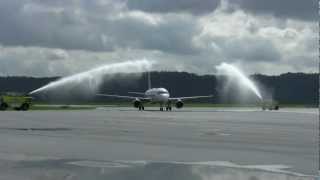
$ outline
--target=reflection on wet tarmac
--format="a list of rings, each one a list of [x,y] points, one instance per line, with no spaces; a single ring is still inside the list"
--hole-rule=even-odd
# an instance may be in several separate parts
[[[9,130],[24,131],[69,131],[73,129],[70,128],[34,128],[30,127],[26,128],[10,128],[0,127],[0,130]]]
[[[41,180],[62,179],[72,180],[74,179],[85,180],[89,179],[96,180],[108,179],[117,180],[139,180],[143,179],[162,180],[214,180],[283,180],[314,180],[315,177],[292,173],[288,171],[279,172],[275,172],[272,170],[264,170],[258,167],[254,169],[254,166],[242,166],[237,165],[233,167],[234,164],[230,163],[225,166],[221,163],[212,164],[198,163],[184,163],[152,162],[137,161],[129,162],[112,162],[77,160],[46,160],[42,161],[1,161],[0,166],[0,179],[14,179],[18,180],[27,179],[37,179]]]
[[[265,112],[255,109],[246,109],[186,108],[183,113],[175,111],[168,113],[153,111],[142,112],[134,111],[127,113],[121,111],[133,108],[114,108],[107,111],[102,110],[72,111],[51,111],[9,112],[1,113],[0,140],[0,179],[24,179],[114,179],[118,180],[133,179],[198,179],[209,180],[213,179],[232,180],[294,179],[301,180],[314,178],[306,175],[318,175],[318,138],[317,130],[318,124],[316,110],[301,109],[284,112],[285,108],[275,112]],[[150,160],[148,161],[121,161],[117,160]]]

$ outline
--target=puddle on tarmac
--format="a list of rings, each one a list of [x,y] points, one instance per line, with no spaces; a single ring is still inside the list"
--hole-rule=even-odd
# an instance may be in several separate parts
[[[7,128],[1,127],[0,130],[7,130],[22,131],[69,131],[73,129],[69,128],[62,128],[58,127],[52,128],[31,128],[27,127],[23,128],[13,128],[5,127]]]
[[[225,180],[306,180],[313,180],[317,178],[287,171],[283,165],[271,166],[242,166],[227,162],[205,162],[201,163],[163,162],[128,161],[119,161],[115,162],[101,161],[75,160],[41,160],[39,161],[0,161],[0,179],[14,179],[19,180],[30,179],[49,180],[53,179],[84,180],[90,179],[95,180],[109,179],[116,180],[146,180],[150,179],[155,180]]]

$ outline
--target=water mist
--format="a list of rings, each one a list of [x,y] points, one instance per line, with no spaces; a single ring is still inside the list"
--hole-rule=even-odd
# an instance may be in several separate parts
[[[236,67],[230,64],[224,63],[219,64],[221,65],[216,66],[216,68],[218,72],[219,75],[223,75],[227,76],[228,79],[238,84],[242,87],[246,88],[253,92],[260,100],[263,100],[262,96],[259,90],[252,80],[251,80],[240,70]]]
[[[110,78],[112,77],[114,73],[135,73],[144,72],[150,70],[151,66],[152,66],[153,62],[143,59],[145,60],[129,61],[105,65],[95,68],[91,70],[73,75],[59,79],[29,93],[30,94],[37,94],[42,92],[53,91],[57,94],[67,95],[71,93],[73,94],[79,92],[86,93],[84,94],[94,95],[98,90],[100,86],[103,82],[106,75]]]

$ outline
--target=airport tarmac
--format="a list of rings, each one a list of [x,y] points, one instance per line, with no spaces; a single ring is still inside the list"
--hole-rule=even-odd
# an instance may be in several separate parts
[[[129,107],[105,107],[92,110],[31,111],[25,112],[8,111],[0,113],[0,179],[128,179],[132,180],[145,179],[238,179],[258,180],[287,179],[313,179],[318,172],[318,109],[291,108],[278,111],[262,111],[258,108],[186,108],[169,112],[161,112],[156,108],[141,112]]]

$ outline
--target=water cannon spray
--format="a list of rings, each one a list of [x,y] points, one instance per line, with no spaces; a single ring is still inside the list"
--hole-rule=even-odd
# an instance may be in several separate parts
[[[29,95],[34,95],[40,93],[44,91],[53,91],[57,94],[73,94],[77,92],[84,92],[90,94],[95,94],[102,83],[103,83],[104,79],[103,79],[105,75],[111,75],[108,77],[112,77],[112,74],[119,73],[135,73],[144,72],[150,70],[150,69],[154,62],[143,59],[144,60],[128,61],[118,63],[103,65],[99,67],[83,72],[77,74],[62,78],[58,80],[52,82],[29,93]]]
[[[253,81],[251,80],[238,68],[237,67],[227,63],[224,63],[224,62],[217,66],[216,67],[218,74],[223,75],[225,75],[229,78],[233,80],[240,85],[248,89],[255,94],[258,98],[263,110],[268,109],[273,110],[277,110],[280,108],[279,107],[278,103],[273,100],[264,99],[260,91]]]

